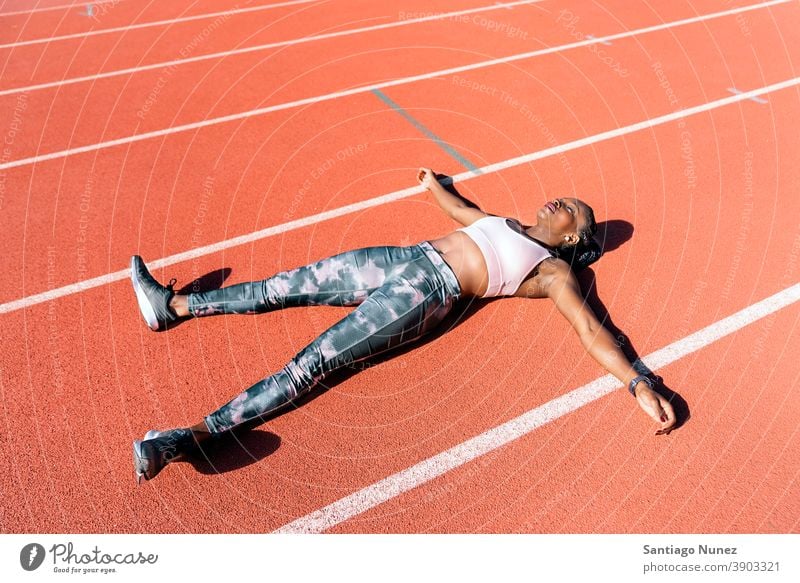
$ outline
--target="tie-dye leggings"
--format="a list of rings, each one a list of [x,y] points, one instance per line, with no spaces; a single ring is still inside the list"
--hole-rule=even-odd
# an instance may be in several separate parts
[[[222,314],[256,314],[293,306],[359,306],[303,349],[281,370],[257,383],[205,418],[206,425],[212,433],[218,433],[254,419],[267,417],[309,390],[332,371],[413,341],[436,327],[450,311],[461,293],[457,277],[429,242],[409,247],[373,247],[346,252],[303,267],[279,273],[263,281],[246,283],[189,296],[189,312],[195,316]]]

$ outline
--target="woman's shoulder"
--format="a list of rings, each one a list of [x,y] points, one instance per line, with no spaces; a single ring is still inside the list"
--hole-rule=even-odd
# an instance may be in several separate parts
[[[530,275],[520,286],[520,287],[514,295],[519,297],[536,298],[548,297],[548,288],[554,282],[571,276],[571,270],[569,264],[564,260],[554,257],[550,257],[544,259],[536,265]]]
[[[550,277],[560,275],[566,275],[571,273],[570,265],[564,260],[555,256],[551,256],[541,261],[538,265],[537,275],[544,277]]]

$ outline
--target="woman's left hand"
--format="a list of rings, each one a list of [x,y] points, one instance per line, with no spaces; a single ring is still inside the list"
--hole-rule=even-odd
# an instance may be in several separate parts
[[[421,185],[430,190],[434,183],[434,182],[438,182],[435,173],[429,168],[422,167],[418,171],[417,179]]]
[[[676,424],[676,417],[672,405],[663,397],[658,393],[650,388],[646,383],[640,381],[635,388],[635,393],[637,401],[642,410],[657,422],[661,426],[655,435],[669,434]]]

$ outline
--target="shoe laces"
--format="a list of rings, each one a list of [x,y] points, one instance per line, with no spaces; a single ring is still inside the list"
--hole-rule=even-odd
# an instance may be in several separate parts
[[[177,282],[177,278],[171,278],[166,286],[166,287],[169,291],[174,292],[174,287]]]

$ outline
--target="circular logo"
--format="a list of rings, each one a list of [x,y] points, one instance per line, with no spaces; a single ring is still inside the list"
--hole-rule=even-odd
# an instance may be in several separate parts
[[[43,546],[37,543],[30,543],[23,547],[20,553],[20,563],[23,569],[27,571],[32,571],[41,566],[45,558],[45,550]]]

